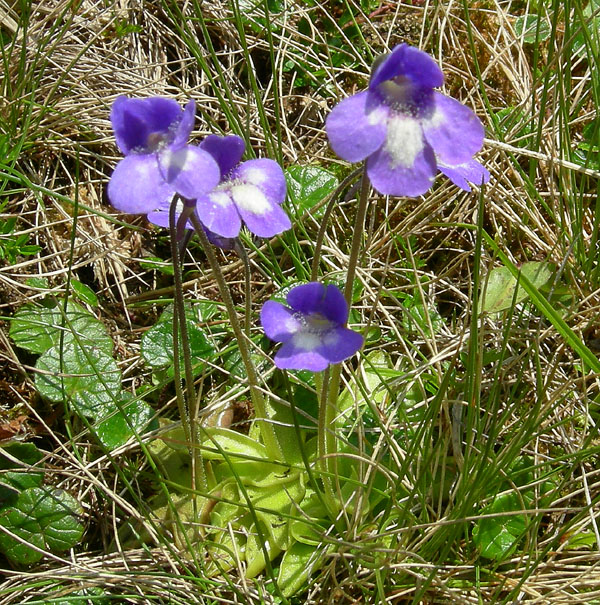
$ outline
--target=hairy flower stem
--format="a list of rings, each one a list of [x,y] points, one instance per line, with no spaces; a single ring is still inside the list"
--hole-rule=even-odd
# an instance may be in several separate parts
[[[318,271],[322,247],[327,226],[334,207],[337,202],[338,195],[346,189],[356,178],[360,173],[363,168],[358,168],[345,178],[330,195],[325,212],[321,220],[320,227],[315,242],[315,246],[310,281],[317,281],[318,277]]]
[[[315,375],[318,394],[320,402],[318,420],[318,442],[317,444],[321,469],[321,479],[324,487],[323,494],[324,500],[332,519],[335,519],[339,510],[333,487],[333,479],[328,470],[327,449],[326,441],[328,433],[333,430],[333,427],[327,424],[329,403],[327,394],[330,375],[330,371],[328,367],[322,374]]]
[[[249,258],[242,241],[238,238],[235,244],[235,250],[242,262],[244,269],[245,291],[245,306],[244,327],[247,338],[250,338],[251,323],[250,325],[252,303],[251,280],[251,270]]]
[[[322,462],[323,477],[326,493],[330,490],[333,495],[332,478],[337,476],[337,441],[335,433],[335,423],[338,411],[338,401],[341,377],[341,364],[334,364],[328,380],[327,372],[324,377],[319,410],[318,442],[319,450],[319,458]],[[353,284],[356,272],[363,234],[370,187],[365,164],[361,185],[354,227],[344,293],[345,298],[350,308],[352,300]]]
[[[202,227],[201,223],[195,214],[191,214],[190,219],[207,257],[224,303],[237,341],[241,357],[245,367],[252,401],[262,437],[269,457],[274,460],[283,460],[282,451],[276,436],[273,425],[269,422],[265,399],[259,388],[257,375],[247,343],[246,338],[242,330],[230,292],[213,249]]]
[[[198,446],[199,437],[197,424],[198,416],[198,406],[195,391],[189,339],[187,328],[182,282],[182,266],[177,238],[177,231],[176,210],[178,197],[175,196],[169,210],[169,223],[172,260],[174,269],[174,302],[173,325],[173,354],[175,383],[178,405],[186,439],[190,451],[192,466],[193,489],[207,490],[207,482],[202,460],[201,450]],[[179,338],[181,338],[181,349],[183,353],[186,389],[184,394],[181,384],[181,370],[179,360]],[[184,206],[188,200],[183,200]]]

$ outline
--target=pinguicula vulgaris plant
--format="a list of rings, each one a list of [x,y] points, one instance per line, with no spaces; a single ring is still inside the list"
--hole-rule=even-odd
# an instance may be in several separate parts
[[[283,207],[287,184],[281,167],[271,159],[241,160],[246,147],[241,137],[209,135],[198,146],[187,143],[195,122],[193,100],[182,110],[172,99],[116,99],[110,114],[118,144],[125,157],[116,167],[107,189],[112,206],[125,213],[146,214],[151,223],[170,228],[175,276],[174,348],[184,350],[186,395],[182,389],[177,364],[175,385],[184,432],[195,467],[191,479],[195,516],[191,521],[212,518],[217,525],[242,528],[246,541],[213,528],[213,540],[224,552],[244,553],[248,577],[256,574],[282,551],[283,594],[292,594],[309,572],[308,555],[298,545],[294,522],[306,523],[300,512],[306,502],[323,517],[338,522],[345,496],[360,477],[343,474],[339,443],[335,431],[338,414],[342,362],[353,359],[365,342],[360,332],[347,326],[371,185],[379,194],[412,197],[422,195],[432,186],[438,170],[463,190],[487,182],[490,173],[473,157],[483,144],[483,126],[472,111],[457,101],[435,90],[443,84],[443,75],[437,64],[426,53],[402,43],[374,63],[368,89],[341,101],[328,116],[325,128],[333,151],[347,162],[365,161],[343,293],[333,284],[319,281],[319,250],[328,220],[321,224],[310,281],[287,291],[286,304],[272,299],[263,304],[259,320],[268,338],[281,344],[272,361],[278,370],[307,370],[313,372],[320,409],[315,447],[310,448],[311,436],[302,432],[288,414],[285,422],[271,422],[281,412],[276,401],[268,402],[252,354],[250,301],[246,306],[246,331],[242,330],[228,286],[210,243],[244,252],[239,236],[243,224],[255,237],[272,238],[293,227]],[[247,436],[222,427],[213,430],[197,422],[198,412],[187,346],[179,259],[188,239],[182,236],[189,229],[199,238],[217,282],[244,366],[258,427]],[[216,567],[233,566],[233,560],[224,555]],[[292,583],[289,569],[295,565],[299,569]],[[302,455],[302,447],[313,452],[310,456]],[[210,462],[210,473],[203,471]]]

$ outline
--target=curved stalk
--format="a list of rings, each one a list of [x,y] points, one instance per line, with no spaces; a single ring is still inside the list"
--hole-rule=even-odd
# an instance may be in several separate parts
[[[169,222],[172,259],[174,270],[174,301],[173,324],[173,355],[176,395],[185,435],[190,453],[192,465],[192,488],[207,490],[207,482],[203,464],[201,451],[198,445],[197,413],[198,403],[196,397],[185,308],[182,284],[182,266],[178,239],[182,239],[185,243],[184,234],[180,224],[185,220],[191,206],[188,200],[183,199],[184,210],[176,222],[176,212],[178,196],[175,196],[169,210]],[[183,353],[185,377],[185,396],[181,384],[181,370],[179,360],[179,337],[181,337],[181,349]],[[186,246],[182,246],[181,255],[184,251]]]
[[[327,226],[334,207],[337,200],[337,196],[349,186],[355,178],[359,175],[362,168],[358,168],[345,178],[330,195],[325,212],[321,221],[320,227],[315,242],[315,247],[313,261],[311,269],[311,281],[316,281],[318,277],[318,271],[322,247]]]
[[[323,460],[324,482],[326,493],[330,490],[333,498],[332,477],[337,477],[337,439],[335,433],[335,423],[338,407],[338,401],[341,377],[341,364],[335,364],[331,369],[329,382],[325,374],[321,391],[320,409],[319,413],[318,442],[321,449],[319,458]],[[351,306],[352,298],[353,284],[356,272],[363,234],[370,187],[365,164],[362,180],[358,206],[356,214],[344,293],[347,304]],[[320,419],[323,413],[323,420]]]
[[[229,288],[225,280],[212,246],[209,242],[201,223],[194,212],[190,217],[195,230],[207,257],[224,303],[237,341],[241,357],[246,370],[251,397],[262,438],[270,458],[277,460],[283,460],[282,452],[273,426],[269,421],[264,397],[258,386],[258,380],[256,370],[254,366],[244,333],[241,327]]]

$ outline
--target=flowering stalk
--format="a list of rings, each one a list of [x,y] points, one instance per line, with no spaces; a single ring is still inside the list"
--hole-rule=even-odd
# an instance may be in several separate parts
[[[311,281],[316,281],[318,278],[318,267],[319,267],[321,251],[327,226],[332,212],[337,200],[338,195],[348,187],[362,171],[362,167],[351,172],[336,188],[330,195],[319,229],[315,242],[315,246],[313,260],[311,270]]]
[[[328,500],[333,498],[332,476],[337,476],[337,441],[334,428],[338,409],[337,405],[339,393],[341,374],[341,364],[334,364],[329,376],[325,373],[322,387],[319,391],[320,396],[318,434],[319,459],[322,461],[323,479]],[[354,227],[344,293],[344,297],[349,307],[352,300],[353,285],[357,266],[369,197],[370,185],[365,166],[362,179],[358,205]]]
[[[251,322],[252,295],[251,290],[251,271],[249,257],[241,240],[237,238],[234,249],[237,253],[241,260],[244,268],[245,298],[244,327],[247,338],[250,338]]]
[[[172,259],[174,270],[173,354],[176,392],[180,414],[192,461],[193,490],[201,488],[206,492],[207,484],[200,447],[198,447],[197,404],[192,366],[182,283],[182,265],[179,252],[177,232],[182,230],[178,228],[178,221],[176,211],[179,196],[175,195],[173,199],[169,210],[169,222]],[[186,389],[184,395],[181,385],[181,369],[179,363],[179,336],[181,336],[181,348],[183,352]],[[191,206],[187,199],[183,199],[184,209],[182,215],[184,220]]]
[[[258,386],[258,380],[257,375],[244,334],[240,325],[230,291],[225,280],[213,249],[209,242],[201,222],[195,213],[189,216],[206,255],[217,283],[222,299],[226,307],[233,330],[238,343],[240,354],[246,370],[251,397],[261,434],[269,457],[275,460],[282,460],[282,452],[272,424],[269,422],[264,397]]]

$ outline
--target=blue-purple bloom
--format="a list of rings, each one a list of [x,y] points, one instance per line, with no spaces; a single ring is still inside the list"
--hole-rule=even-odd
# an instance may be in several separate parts
[[[367,174],[373,187],[381,194],[416,197],[426,192],[433,183],[438,169],[460,188],[470,192],[468,181],[478,185],[489,180],[489,172],[472,156],[482,148],[484,128],[477,116],[463,104],[435,90],[444,83],[443,73],[433,59],[424,52],[405,44],[399,44],[390,53],[379,58],[374,64],[368,89],[341,101],[330,113],[326,122],[326,130],[332,148],[337,155],[349,162],[367,161]]]
[[[271,237],[291,228],[291,221],[281,206],[286,196],[286,180],[282,169],[277,162],[269,159],[253,159],[240,163],[245,147],[244,140],[235,135],[225,136],[210,135],[200,144],[200,148],[212,156],[220,168],[221,180],[217,186],[197,197],[196,206],[196,213],[201,222],[211,231],[221,237],[232,238],[237,237],[243,221],[249,231],[260,237]]]
[[[358,333],[346,327],[349,314],[349,309],[343,295],[335,285],[324,285],[318,282],[311,282],[291,289],[286,298],[288,306],[272,300],[265,303],[262,308],[260,318],[267,337],[274,341],[284,343],[274,357],[274,363],[278,368],[285,369],[320,371],[324,370],[331,364],[339,363],[355,354],[363,346],[363,337]]]
[[[194,100],[190,100],[183,111],[175,100],[159,97],[132,99],[122,96],[113,103],[110,116],[118,146],[125,156],[117,165],[110,180],[107,193],[111,203],[119,211],[135,214],[147,214],[170,202],[175,194],[188,199],[195,199],[217,185],[220,178],[219,166],[210,154],[199,147],[185,144],[194,126],[195,112]]]

